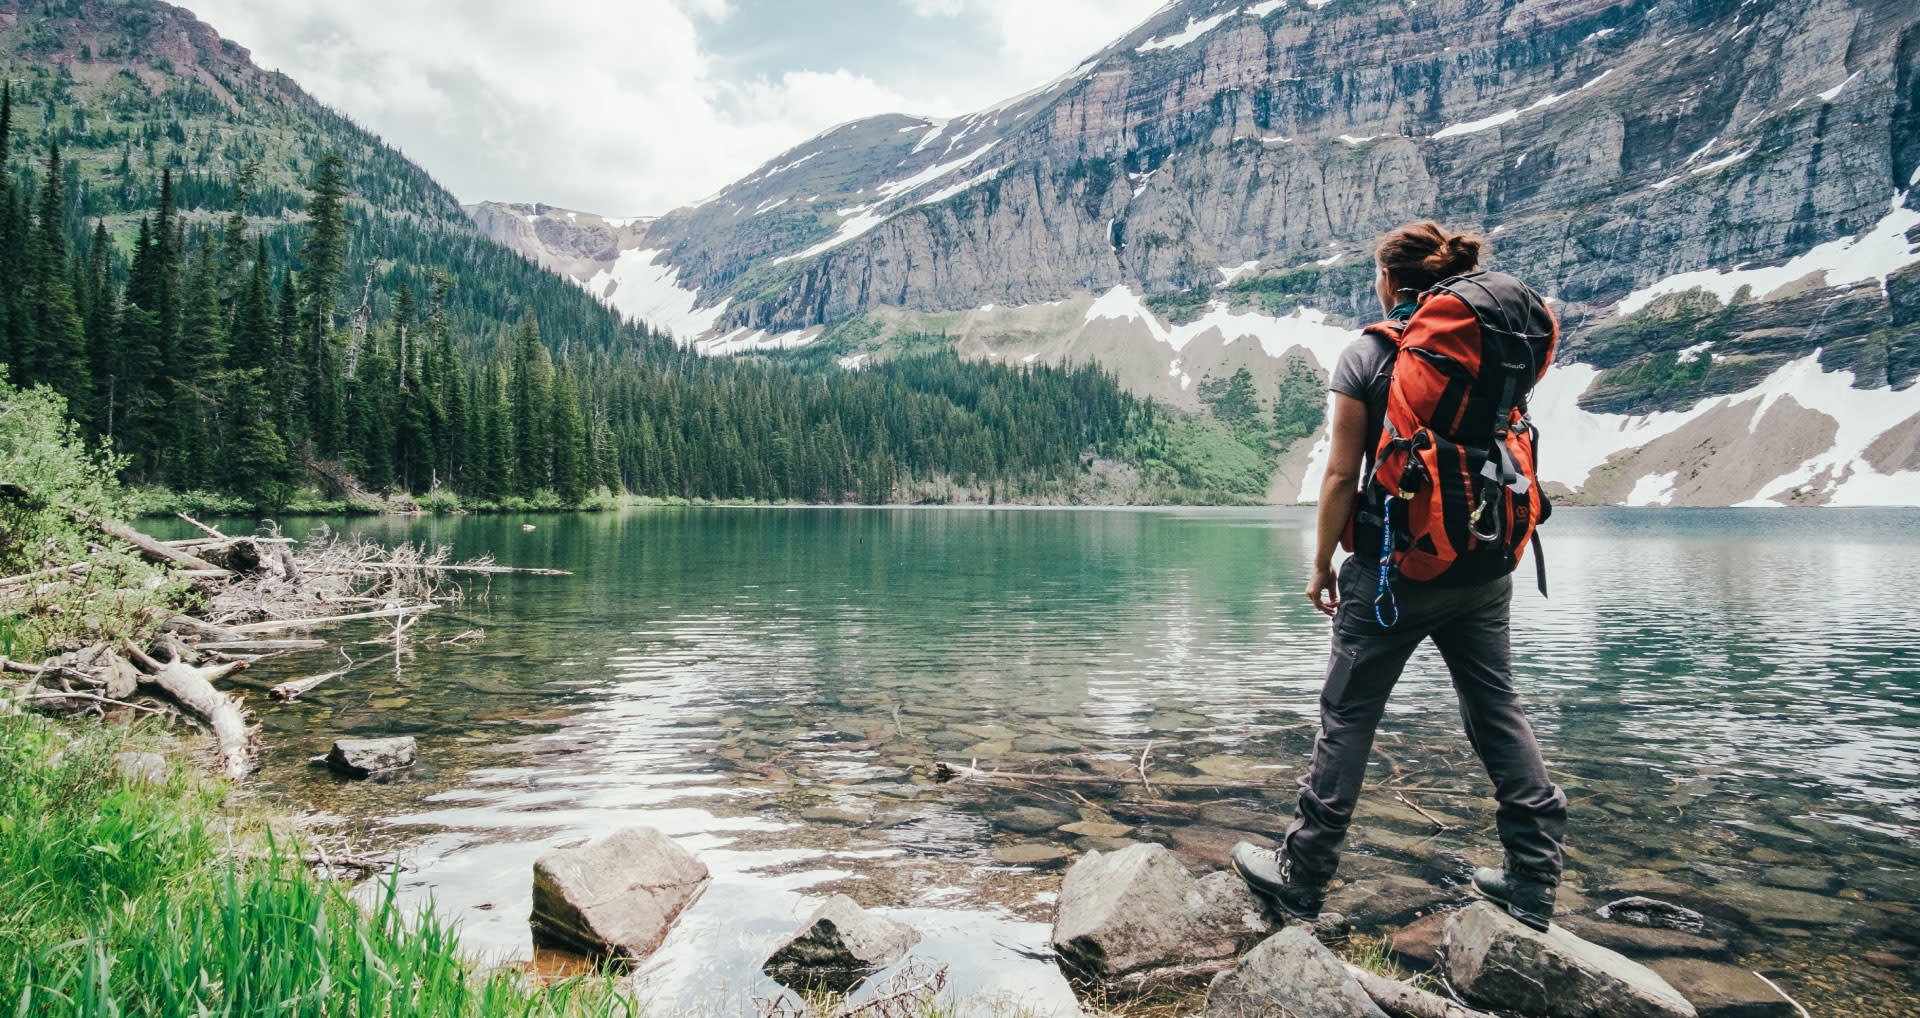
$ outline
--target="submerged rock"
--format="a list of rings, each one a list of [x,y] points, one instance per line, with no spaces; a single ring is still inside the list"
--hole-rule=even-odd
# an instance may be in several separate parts
[[[709,876],[707,867],[663,833],[649,827],[628,828],[581,847],[552,851],[540,857],[534,865],[533,907],[530,918],[535,946],[554,947],[596,958],[643,959],[659,946],[675,918],[701,893]]]
[[[1217,873],[1196,881],[1165,846],[1142,842],[1114,852],[1093,852],[1077,862],[1063,880],[1052,940],[1062,966],[1076,979],[1115,988],[1138,988],[1159,979],[1215,972],[1241,949],[1272,929],[1259,904],[1233,874]]]
[[[836,894],[819,907],[798,931],[768,957],[761,969],[783,985],[796,990],[846,993],[871,974],[901,959],[922,937],[909,926],[865,910],[845,894]]]
[[[1235,968],[1219,973],[1208,988],[1206,1018],[1386,1018],[1385,1013],[1369,998],[1336,957],[1303,926],[1291,926],[1260,943],[1239,961]]]
[[[412,736],[363,739],[345,738],[336,740],[325,759],[328,767],[338,773],[357,779],[389,775],[411,766],[415,762],[416,743]]]
[[[1545,1018],[1696,1018],[1696,1010],[1655,972],[1613,951],[1581,939],[1557,924],[1544,933],[1528,928],[1491,904],[1479,901],[1457,914],[1446,926],[1446,959],[1451,981],[1470,999],[1490,1007]]]
[[[1704,932],[1705,920],[1700,913],[1668,902],[1641,896],[1631,896],[1614,901],[1600,907],[1596,913],[1602,918],[1644,927],[1670,929],[1693,934]]]
[[[1650,967],[1692,1003],[1701,1018],[1791,1018],[1798,1013],[1793,1004],[1749,970],[1697,959],[1674,958],[1651,962]]]

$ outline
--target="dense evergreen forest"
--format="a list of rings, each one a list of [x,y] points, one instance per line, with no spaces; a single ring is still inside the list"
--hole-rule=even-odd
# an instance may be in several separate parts
[[[311,476],[336,487],[464,496],[489,504],[578,505],[601,492],[712,498],[890,502],[917,482],[951,481],[1020,495],[1078,472],[1083,452],[1110,452],[1154,416],[1093,368],[1017,370],[964,363],[950,353],[897,359],[863,372],[803,372],[781,364],[700,359],[642,331],[620,346],[563,343],[556,361],[530,308],[521,313],[504,344],[460,340],[447,306],[456,280],[438,273],[423,296],[403,282],[376,316],[368,280],[357,307],[341,304],[352,204],[344,159],[321,157],[288,256],[281,259],[249,220],[254,172],[244,168],[230,189],[224,223],[190,226],[179,212],[171,169],[161,168],[155,208],[140,219],[126,259],[102,220],[75,244],[58,140],[49,140],[42,174],[8,175],[0,187],[0,354],[19,384],[46,384],[66,397],[72,415],[123,457],[130,481],[232,493],[256,505],[277,506]],[[13,138],[11,87],[0,95],[0,161]]]
[[[40,0],[0,27],[0,50],[9,61],[0,149],[0,360],[14,384],[47,384],[65,397],[73,417],[121,456],[126,480],[179,492],[210,491],[271,508],[312,487],[334,500],[361,491],[483,505],[576,506],[605,495],[869,502],[957,498],[1219,500],[1259,495],[1263,456],[1126,394],[1096,368],[1012,368],[959,361],[939,336],[901,346],[918,351],[847,372],[825,357],[704,359],[606,308],[578,287],[478,233],[447,191],[394,149],[268,71],[185,11],[153,0]],[[1127,464],[1122,483],[1086,496],[1095,459]]]

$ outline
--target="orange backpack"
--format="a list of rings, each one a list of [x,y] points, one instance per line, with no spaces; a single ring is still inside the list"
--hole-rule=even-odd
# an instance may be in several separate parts
[[[1390,627],[1385,610],[1399,618],[1389,585],[1392,571],[1414,581],[1484,582],[1514,571],[1530,540],[1534,547],[1539,587],[1546,594],[1544,562],[1535,528],[1552,511],[1535,473],[1540,435],[1528,416],[1526,399],[1551,362],[1558,338],[1558,324],[1539,294],[1514,277],[1496,272],[1477,272],[1443,280],[1418,297],[1418,308],[1406,322],[1387,320],[1367,328],[1396,345],[1385,416],[1369,482],[1369,522],[1381,522],[1380,579],[1374,614],[1382,627]]]

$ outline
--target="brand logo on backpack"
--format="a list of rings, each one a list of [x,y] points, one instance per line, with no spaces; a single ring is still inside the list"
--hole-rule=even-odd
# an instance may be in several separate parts
[[[1397,345],[1384,423],[1369,484],[1370,522],[1382,522],[1380,599],[1375,614],[1391,603],[1390,572],[1418,581],[1480,582],[1513,572],[1529,541],[1534,544],[1539,586],[1545,594],[1546,580],[1535,528],[1552,509],[1538,483],[1536,465],[1540,437],[1527,412],[1526,398],[1550,364],[1557,341],[1557,323],[1540,295],[1513,277],[1498,272],[1481,272],[1445,279],[1420,296],[1418,308],[1406,323],[1391,320],[1368,327]]]

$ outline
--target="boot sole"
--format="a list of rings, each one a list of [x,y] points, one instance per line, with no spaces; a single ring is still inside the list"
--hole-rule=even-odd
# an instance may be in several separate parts
[[[1244,870],[1236,860],[1229,859],[1230,867],[1254,895],[1296,920],[1310,924],[1318,920],[1320,912],[1303,913],[1287,905],[1277,894],[1267,891]]]

